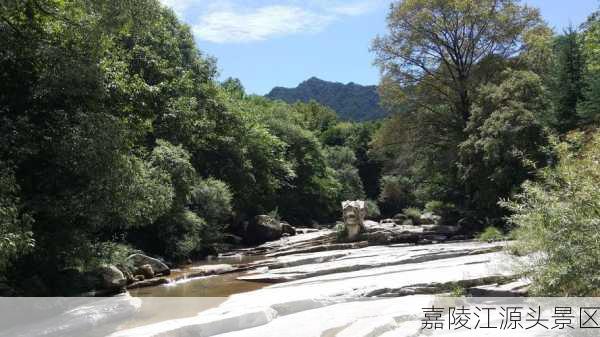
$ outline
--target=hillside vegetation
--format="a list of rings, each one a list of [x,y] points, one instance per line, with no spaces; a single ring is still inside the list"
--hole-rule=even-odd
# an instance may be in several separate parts
[[[380,106],[378,90],[376,86],[364,86],[353,83],[344,84],[336,82],[330,82],[313,77],[301,83],[295,88],[291,88],[275,87],[265,96],[271,99],[278,100],[282,100],[288,103],[315,101],[334,110],[340,119],[351,121],[364,121],[380,119],[387,115],[386,111]]]

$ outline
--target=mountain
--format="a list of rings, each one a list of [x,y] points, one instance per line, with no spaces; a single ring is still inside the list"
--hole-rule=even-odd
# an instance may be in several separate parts
[[[306,102],[314,100],[335,110],[340,118],[345,120],[362,121],[371,120],[384,117],[388,114],[379,106],[379,96],[375,85],[369,86],[365,86],[353,83],[344,84],[336,82],[330,82],[313,77],[301,83],[295,88],[291,88],[275,87],[265,96],[271,99],[279,99],[289,103],[293,103],[299,101]]]

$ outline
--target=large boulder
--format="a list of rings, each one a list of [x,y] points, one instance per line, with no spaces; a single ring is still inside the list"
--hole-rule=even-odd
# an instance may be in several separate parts
[[[267,215],[257,215],[252,223],[247,224],[243,235],[245,243],[250,244],[260,244],[269,241],[277,240],[281,238],[283,231],[282,224],[279,220]]]
[[[97,278],[97,290],[100,290],[110,292],[119,292],[124,289],[127,284],[127,280],[123,273],[114,265],[106,265],[100,267],[93,272]]]
[[[346,239],[351,241],[357,239],[359,235],[364,229],[364,220],[367,212],[366,205],[365,201],[360,200],[350,201],[347,200],[342,202],[343,217],[346,234]]]
[[[127,259],[127,264],[133,268],[133,270],[137,270],[144,265],[150,265],[155,275],[170,275],[170,268],[164,263],[157,259],[141,254],[131,254]]]
[[[420,216],[420,224],[428,225],[439,224],[441,220],[441,217],[430,212],[426,212]]]
[[[134,272],[135,277],[136,276],[139,275],[143,275],[144,277],[144,279],[149,279],[153,278],[155,274],[151,265],[150,264],[146,264],[141,266]]]

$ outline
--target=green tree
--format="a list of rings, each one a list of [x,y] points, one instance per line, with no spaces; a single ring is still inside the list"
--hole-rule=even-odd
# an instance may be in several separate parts
[[[582,98],[582,90],[584,85],[583,76],[584,65],[585,65],[579,40],[579,35],[573,27],[569,27],[562,35],[556,38],[555,45],[555,63],[552,68],[554,73],[552,77],[552,92],[554,115],[554,119],[553,126],[561,132],[565,132],[574,129],[579,120],[576,109],[578,104]]]
[[[365,194],[359,172],[356,166],[357,160],[353,150],[349,147],[335,146],[331,147],[325,148],[325,156],[327,159],[328,164],[335,172],[335,176],[341,187],[339,194],[339,201],[348,200],[365,199]]]
[[[549,108],[547,96],[541,78],[532,72],[507,70],[502,75],[503,80],[499,85],[490,84],[481,89],[473,110],[473,115],[466,127],[470,137],[460,145],[460,170],[466,189],[469,201],[476,205],[475,209],[483,216],[499,218],[503,215],[497,205],[498,199],[509,197],[525,179],[530,178],[538,163],[545,163],[545,157],[542,149],[546,144],[546,137],[542,126],[539,121]]]
[[[585,59],[584,78],[585,82],[583,90],[583,98],[579,103],[577,109],[578,113],[586,124],[598,124],[600,121],[600,60],[600,29],[600,10],[591,15],[583,26],[582,39],[582,48]]]
[[[528,269],[533,279],[533,293],[542,296],[598,296],[599,285],[598,265],[600,248],[599,244],[600,184],[600,170],[598,164],[600,157],[600,135],[597,131],[589,135],[578,132],[570,134],[564,142],[553,141],[558,161],[556,165],[541,170],[535,181],[527,181],[523,186],[523,192],[514,199],[502,204],[514,213],[510,218],[511,223],[517,226],[516,235],[519,240],[518,248],[524,252],[541,252]]]
[[[505,58],[512,56],[521,49],[524,35],[527,31],[543,25],[538,10],[525,6],[521,6],[515,0],[487,0],[483,1],[467,0],[407,0],[392,4],[387,20],[389,32],[387,36],[377,38],[373,43],[373,49],[377,54],[377,61],[385,76],[393,79],[403,86],[419,85],[439,95],[450,104],[454,113],[461,117],[465,125],[470,116],[474,90],[487,80],[488,76],[475,76],[478,67],[483,61],[491,56]],[[428,104],[421,100],[420,104]]]

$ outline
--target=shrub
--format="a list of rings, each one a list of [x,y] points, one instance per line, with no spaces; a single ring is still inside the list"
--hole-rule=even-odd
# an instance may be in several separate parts
[[[380,182],[381,190],[379,197],[379,201],[382,207],[382,211],[388,214],[393,214],[398,212],[409,204],[409,201],[414,198],[411,193],[412,188],[410,179],[405,177],[392,175],[387,175],[382,177]]]
[[[408,207],[410,208],[403,209],[403,212],[406,216],[414,221],[419,221],[419,220],[421,216],[421,212],[418,208],[412,207]]]
[[[501,231],[495,227],[491,226],[487,226],[484,231],[477,236],[478,241],[487,242],[499,241],[504,240],[505,237]]]
[[[336,234],[336,241],[339,242],[343,242],[346,240],[348,232],[346,227],[343,222],[339,222],[335,224],[334,231]]]
[[[458,220],[460,216],[459,212],[455,205],[451,203],[446,203],[438,200],[434,200],[426,203],[424,210],[426,212],[430,212],[437,215],[441,216],[443,223],[451,224],[455,224]]]
[[[600,296],[600,199],[600,132],[597,131],[588,141],[583,133],[571,133],[564,142],[552,141],[559,161],[555,166],[541,170],[537,181],[524,183],[522,192],[514,200],[501,203],[514,213],[510,218],[510,223],[517,226],[516,233],[522,252],[540,252],[540,258],[534,260],[530,269],[533,282],[532,293],[538,295],[579,296]]]
[[[369,199],[366,202],[367,213],[366,218],[369,219],[377,219],[381,217],[381,213],[376,201]]]
[[[188,258],[199,252],[204,248],[203,233],[206,229],[206,222],[196,214],[190,211],[182,211],[171,215],[165,218],[161,225],[161,230],[160,237],[162,238],[164,246],[164,253],[168,258],[180,261]]]
[[[190,209],[206,220],[207,223],[212,226],[221,226],[232,216],[232,194],[227,184],[217,179],[209,178],[201,181],[193,187],[190,197]]]

